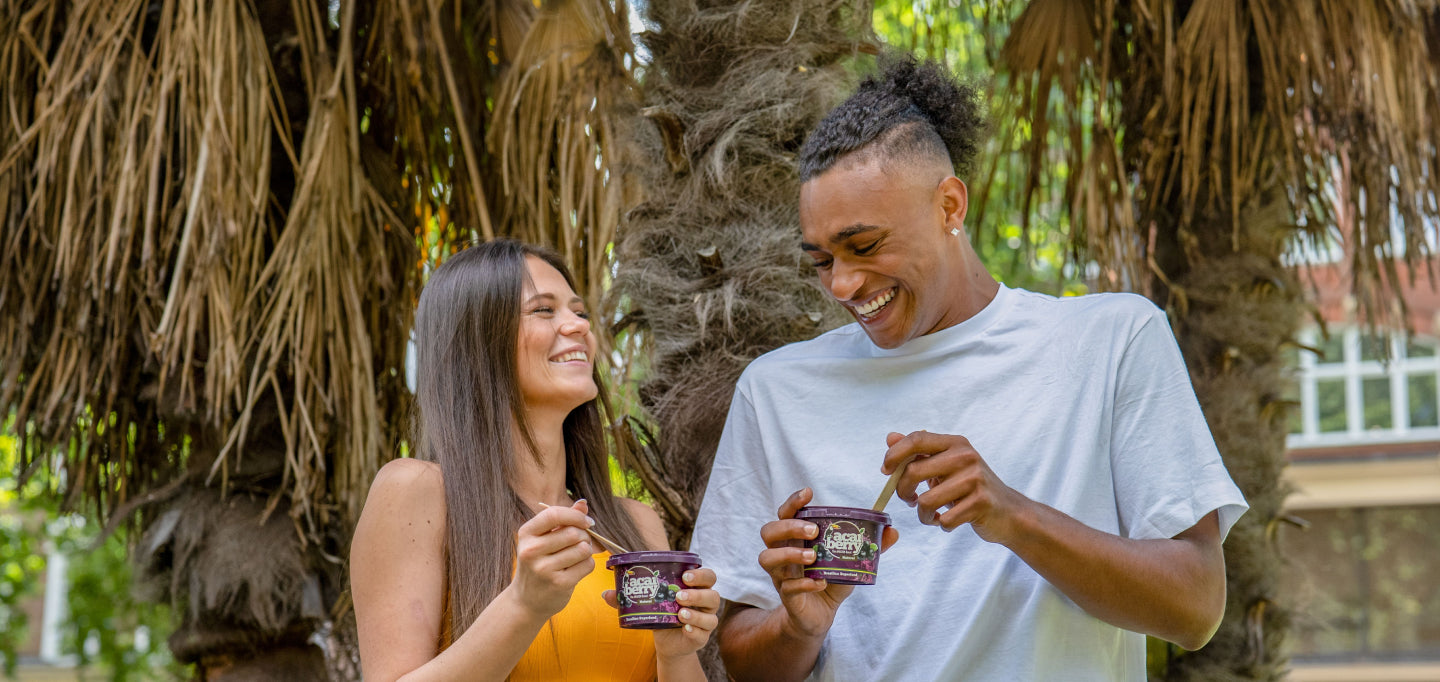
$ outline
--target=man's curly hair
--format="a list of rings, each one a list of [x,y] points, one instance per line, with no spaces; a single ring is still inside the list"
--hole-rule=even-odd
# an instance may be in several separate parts
[[[882,57],[879,72],[864,79],[855,92],[827,115],[805,141],[799,156],[800,179],[803,184],[828,170],[844,156],[870,147],[887,161],[900,161],[920,157],[944,158],[958,172],[966,170],[976,154],[985,126],[980,100],[974,88],[957,82],[939,62],[917,60],[913,55],[892,53]]]

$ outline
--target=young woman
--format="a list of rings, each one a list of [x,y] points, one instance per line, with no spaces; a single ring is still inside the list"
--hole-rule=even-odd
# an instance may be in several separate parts
[[[511,240],[496,240],[459,252],[434,272],[420,298],[416,319],[418,354],[416,457],[387,463],[376,477],[354,535],[350,568],[364,676],[368,682],[399,680],[704,680],[696,654],[716,625],[719,600],[710,569],[690,570],[678,598],[682,628],[652,631],[619,629],[607,552],[584,531],[588,526],[632,550],[668,548],[657,513],[642,503],[613,496],[602,428],[595,339],[583,304],[562,261],[551,252]]]

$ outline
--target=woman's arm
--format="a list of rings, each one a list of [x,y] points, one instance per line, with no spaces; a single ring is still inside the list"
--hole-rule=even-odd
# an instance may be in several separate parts
[[[479,618],[445,652],[437,654],[444,586],[445,497],[440,469],[435,464],[404,458],[385,465],[375,479],[357,527],[351,549],[351,587],[355,606],[364,678],[368,680],[503,680],[512,670],[549,617],[562,608],[575,584],[592,570],[591,548],[582,529],[586,523],[585,506],[546,509],[521,527],[515,579],[482,612]]]
[[[654,631],[659,682],[704,682],[707,678],[699,662],[696,652],[705,645],[718,623],[717,611],[720,604],[719,594],[710,588],[716,580],[713,571],[701,568],[685,572],[684,581],[687,587],[678,593],[677,601],[681,606],[680,619],[685,625],[681,628]],[[638,501],[623,499],[622,506],[630,513],[648,549],[666,550],[670,548],[663,524],[652,508]],[[613,604],[613,591],[607,591],[605,598]]]

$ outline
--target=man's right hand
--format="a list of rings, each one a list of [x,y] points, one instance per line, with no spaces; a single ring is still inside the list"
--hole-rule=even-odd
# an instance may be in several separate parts
[[[854,586],[834,584],[804,577],[803,568],[815,561],[815,551],[803,547],[803,541],[815,538],[819,530],[813,522],[793,518],[796,513],[811,501],[813,493],[809,487],[792,493],[779,508],[776,520],[762,525],[761,534],[767,548],[759,555],[759,563],[770,576],[781,599],[785,621],[783,626],[791,636],[802,639],[822,637],[828,632],[839,606],[853,592]],[[898,531],[888,525],[882,534],[881,551],[885,551],[898,540]]]

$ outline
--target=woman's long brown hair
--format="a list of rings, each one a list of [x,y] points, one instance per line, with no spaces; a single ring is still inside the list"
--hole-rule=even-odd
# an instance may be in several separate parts
[[[572,277],[561,259],[551,251],[505,238],[475,246],[453,256],[433,272],[420,297],[416,318],[417,368],[417,404],[415,435],[419,458],[438,463],[443,474],[446,503],[446,549],[449,628],[451,638],[458,638],[512,579],[517,530],[531,512],[511,487],[519,455],[536,457],[517,378],[517,350],[523,288],[529,279],[526,256],[534,256],[555,267],[574,288]],[[632,549],[643,546],[634,522],[613,496],[602,417],[608,408],[598,370],[594,375],[601,394],[572,411],[563,422],[566,465],[566,487],[572,496],[588,500],[591,515],[603,531]],[[511,424],[517,424],[524,443],[513,442]]]

